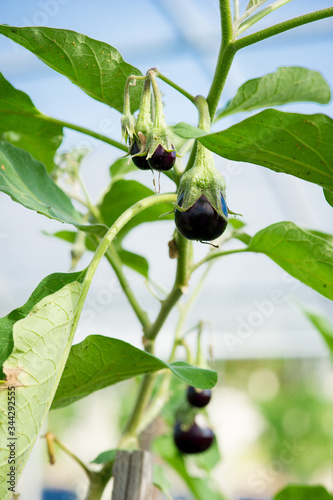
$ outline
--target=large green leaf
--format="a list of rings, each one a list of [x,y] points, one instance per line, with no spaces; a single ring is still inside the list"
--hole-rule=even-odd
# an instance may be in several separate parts
[[[56,185],[47,172],[43,164],[33,158],[30,154],[23,150],[14,146],[7,142],[0,141],[0,190],[6,193],[15,201],[30,209],[49,217],[64,222],[72,224],[86,231],[92,231],[101,234],[105,233],[106,227],[102,225],[87,225],[84,221],[81,214],[76,211],[67,195]]]
[[[333,496],[327,492],[325,488],[321,486],[310,486],[294,485],[290,485],[285,488],[274,496],[274,500],[333,500]]]
[[[102,216],[107,225],[111,226],[122,213],[128,208],[145,197],[155,194],[152,190],[137,181],[120,179],[112,184],[109,190],[106,194],[99,208]],[[160,220],[173,219],[173,214],[170,214],[170,204],[161,204],[149,208],[132,218],[120,233],[120,238],[126,234],[136,226],[142,223]]]
[[[224,108],[217,111],[215,121],[234,113],[249,111],[262,108],[283,105],[288,103],[309,101],[324,104],[329,103],[331,96],[330,87],[326,81],[320,73],[303,67],[280,67],[273,73],[268,74],[262,77],[253,79],[246,82],[239,88],[236,95]]]
[[[226,130],[198,138],[203,145],[217,154],[231,160],[248,162],[263,166],[278,172],[284,172],[333,190],[333,119],[323,114],[307,115],[281,112],[273,109],[269,109],[247,119],[233,126]]]
[[[47,117],[41,113],[35,107],[27,94],[14,88],[0,73],[0,134],[4,134],[3,138],[7,139],[15,145],[28,151],[35,158],[43,163],[50,172],[54,166],[53,158],[62,141],[63,131],[61,126],[47,121]]]
[[[166,368],[170,369],[174,374],[189,384],[202,389],[214,387],[218,378],[215,372],[194,367],[184,362],[175,362],[168,364],[156,357],[137,348],[121,340],[97,335],[91,335],[82,342],[72,347],[67,363],[52,405],[53,409],[64,407],[88,395],[93,392],[103,388],[142,374],[155,372]]]
[[[70,79],[90,96],[122,112],[124,100],[124,89],[127,78],[131,75],[141,75],[139,70],[124,61],[118,50],[106,43],[91,38],[82,34],[68,30],[43,27],[14,27],[0,24],[0,33],[29,50],[36,55],[44,62],[52,68]],[[138,110],[142,85],[138,81],[135,86],[131,87],[131,105],[132,111]]]
[[[257,233],[250,242],[247,250],[263,253],[269,257],[291,275],[317,291],[326,297],[333,300],[333,246],[330,242],[307,231],[290,222],[280,222],[267,227]]]
[[[14,343],[13,340],[13,328],[15,323],[28,315],[36,304],[45,297],[56,292],[61,288],[74,281],[81,281],[83,274],[81,272],[67,274],[61,273],[55,273],[48,276],[42,280],[24,305],[14,310],[4,317],[0,319],[0,330],[1,334],[0,339],[0,369],[2,369],[2,365],[12,352]]]
[[[70,281],[69,277],[65,277],[66,285],[35,303],[30,311],[21,319],[14,324],[13,329],[14,349],[3,365],[3,371],[6,376],[6,380],[0,387],[0,443],[14,443],[16,455],[15,464],[16,482],[22,470],[40,430],[49,409],[69,352],[75,331],[74,320],[82,305],[82,290],[83,284],[79,281]],[[10,494],[7,482],[10,466],[8,462],[9,450],[8,446],[0,446],[0,496],[1,500],[7,500]],[[8,420],[9,411],[8,396],[12,395],[13,387],[15,392],[15,431],[8,429]],[[43,294],[40,290],[35,292],[37,301]],[[71,279],[76,278],[73,274]]]
[[[225,500],[225,498],[218,490],[212,479],[211,479],[206,472],[205,477],[195,476],[189,472],[190,468],[186,466],[185,456],[180,453],[177,450],[169,435],[163,435],[154,440],[153,446],[153,450],[156,454],[160,455],[165,462],[181,477],[196,500]],[[202,455],[204,457],[207,452]]]

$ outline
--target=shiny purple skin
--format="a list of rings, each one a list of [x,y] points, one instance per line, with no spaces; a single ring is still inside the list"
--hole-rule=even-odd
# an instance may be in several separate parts
[[[187,399],[190,404],[191,405],[195,407],[202,408],[206,406],[207,406],[211,399],[212,391],[209,389],[205,390],[201,390],[197,389],[192,386],[189,386],[186,393]]]
[[[176,422],[174,429],[174,441],[176,446],[181,453],[186,454],[192,454],[201,453],[209,449],[213,442],[215,436],[213,431],[208,427],[200,427],[195,423],[187,430],[182,429],[182,425],[180,422]]]
[[[146,155],[142,156],[135,156],[131,158],[133,162],[136,167],[142,170],[151,170],[151,169],[146,158]],[[136,142],[134,142],[131,147],[130,151],[130,155],[134,155],[140,152],[140,148]]]
[[[175,223],[178,230],[184,237],[190,240],[205,241],[210,241],[219,237],[225,230],[228,223],[224,218],[219,215],[208,201],[203,194],[187,211],[182,212],[177,209],[175,211]],[[223,212],[227,214],[227,209],[225,201],[221,194],[222,208]],[[178,201],[178,205],[182,206],[182,195]]]
[[[171,169],[174,165],[176,160],[176,151],[167,152],[163,147],[164,146],[159,145],[156,149],[152,156],[148,160],[149,166],[153,169],[159,171],[167,171]]]

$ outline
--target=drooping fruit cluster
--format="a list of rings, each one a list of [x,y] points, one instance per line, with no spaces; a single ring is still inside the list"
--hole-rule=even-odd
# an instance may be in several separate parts
[[[173,434],[175,444],[178,450],[184,454],[195,454],[204,452],[210,448],[214,441],[215,435],[212,429],[207,424],[203,416],[198,409],[206,407],[211,398],[211,390],[200,390],[190,386],[187,388],[186,395],[187,401],[190,406],[187,411],[183,408],[175,424]]]
[[[222,235],[226,228],[228,223],[228,209],[225,198],[225,181],[223,177],[216,169],[214,163],[213,153],[207,149],[200,143],[198,143],[194,166],[191,168],[182,176],[178,190],[178,198],[175,213],[175,223],[177,228],[181,235],[190,240],[207,241],[211,241],[216,239]],[[206,132],[210,132],[210,120],[208,106],[206,100],[201,96],[197,96],[196,101],[200,114],[199,127]]]
[[[166,125],[163,113],[163,105],[154,70],[150,70],[145,80],[141,99],[139,113],[137,121],[130,112],[129,105],[129,86],[127,85],[125,91],[125,99],[124,114],[122,118],[122,124],[123,136],[125,140],[129,139],[129,152],[134,165],[141,170],[155,170],[161,172],[170,170],[174,165],[176,160],[177,154],[171,139],[169,130]],[[154,122],[151,118],[151,84],[153,89],[155,103],[154,116]]]

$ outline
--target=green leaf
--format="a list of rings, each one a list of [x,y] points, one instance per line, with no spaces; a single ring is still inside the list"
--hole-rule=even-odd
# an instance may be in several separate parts
[[[263,253],[269,257],[291,275],[317,291],[329,299],[333,299],[333,245],[325,239],[316,236],[290,222],[280,222],[267,227],[257,233],[252,239],[247,250]]]
[[[327,202],[333,207],[333,191],[330,191],[326,189],[324,189],[324,195]]]
[[[162,457],[163,460],[181,477],[196,500],[225,500],[225,498],[218,490],[212,479],[206,476],[205,478],[199,477],[195,477],[188,472],[188,469],[183,455],[178,452],[170,436],[167,435],[161,436],[154,440],[153,445],[153,451]],[[204,452],[203,457],[206,456]]]
[[[42,231],[44,235],[57,238],[67,242],[73,244],[78,233],[79,232],[71,231],[67,231],[63,230],[65,231],[60,231],[53,233],[48,232],[46,231]],[[94,252],[95,252],[96,248],[96,246],[90,239],[86,237],[85,239],[85,243],[87,250]]]
[[[290,103],[307,101],[327,104],[330,100],[331,94],[329,85],[320,73],[303,67],[280,67],[273,73],[268,74],[262,77],[250,80],[244,83],[238,90],[236,95],[224,108],[217,111],[215,121],[234,113],[251,111],[262,108],[282,105]]]
[[[82,342],[72,347],[64,372],[52,404],[53,409],[64,407],[88,395],[93,392],[103,388],[142,374],[155,372],[167,368],[187,383],[203,389],[213,387],[217,380],[216,372],[196,368],[186,363],[173,363],[169,365],[156,357],[137,348],[121,340],[97,335],[91,335]]]
[[[7,443],[8,433],[8,396],[15,386],[15,436],[16,456],[15,469],[17,481],[48,412],[71,346],[75,330],[73,326],[74,320],[81,307],[80,302],[83,284],[78,281],[72,281],[52,294],[46,296],[36,303],[28,314],[14,324],[13,329],[14,349],[3,365],[3,370],[6,376],[6,382],[0,385],[0,443]],[[9,495],[7,480],[10,469],[8,461],[9,447],[0,447],[0,499],[7,500]]]
[[[208,473],[214,469],[221,461],[221,457],[217,443],[217,439],[214,439],[214,442],[206,452],[201,454],[195,454],[190,457],[186,457],[189,464],[195,464],[195,466],[201,469],[206,473]]]
[[[101,224],[87,225],[84,221],[81,214],[76,211],[67,195],[56,185],[47,172],[43,164],[33,158],[29,153],[6,142],[0,141],[0,190],[11,196],[12,199],[29,209],[34,210],[50,218],[75,225],[83,230],[96,232],[99,234],[104,234],[107,228]]]
[[[0,72],[0,134],[3,134],[2,138],[7,140],[16,146],[26,150],[35,158],[43,163],[50,172],[54,167],[54,163],[53,159],[56,152],[62,141],[63,135],[63,130],[61,126],[53,123],[34,106],[28,95],[12,86]]]
[[[314,235],[326,240],[327,241],[332,244],[333,244],[333,235],[331,234],[325,233],[321,231],[313,230],[309,230],[307,231]]]
[[[119,157],[110,167],[110,172],[112,183],[123,178],[127,174],[133,171],[137,171],[137,168],[132,161],[129,160],[129,157]]]
[[[53,69],[69,78],[71,82],[77,85],[90,96],[122,112],[124,100],[124,89],[127,78],[131,75],[141,75],[140,71],[124,61],[117,49],[105,43],[76,32],[68,30],[43,27],[14,27],[0,24],[0,33],[29,50]],[[138,81],[135,86],[131,87],[131,107],[133,113],[139,106],[142,84]]]
[[[207,135],[207,132],[203,131],[203,130],[197,127],[195,127],[184,122],[181,122],[172,127],[173,132],[179,136],[185,139],[189,139],[196,138]]]
[[[333,500],[333,495],[329,494],[325,488],[321,486],[308,486],[294,485],[290,485],[285,488],[276,495],[274,496],[274,500]]]
[[[217,381],[217,372],[209,370],[195,367],[191,365],[186,362],[180,361],[175,361],[168,365],[172,372],[181,379],[190,385],[191,385],[200,389],[208,389],[214,387]]]
[[[147,259],[140,255],[126,250],[119,245],[116,245],[117,252],[123,264],[137,272],[148,279],[149,271],[149,265]]]
[[[331,321],[327,317],[322,314],[319,314],[306,308],[306,307],[302,305],[301,308],[303,312],[308,319],[317,330],[321,334],[332,354],[333,354],[333,325]]]
[[[115,460],[116,454],[118,450],[119,449],[111,449],[113,450],[108,450],[101,453],[92,461],[91,462],[91,463],[102,464],[108,462],[112,460]]]
[[[153,474],[153,484],[163,493],[168,493],[169,489],[171,488],[172,484],[166,475],[164,469],[161,465],[157,464],[154,463]]]
[[[234,218],[230,218],[229,223],[234,229],[239,230],[245,227],[246,223],[239,219]]]
[[[149,274],[149,265],[147,259],[140,255],[129,251],[125,249],[121,246],[120,242],[116,241],[110,245],[115,245],[118,256],[123,264],[137,272],[147,278]],[[51,233],[43,232],[48,236],[53,236],[73,244],[75,240],[77,233],[69,231],[59,231],[61,232]],[[97,246],[93,244],[90,238],[86,237],[85,239],[85,243],[87,250],[95,252]]]
[[[104,198],[99,208],[102,216],[107,225],[111,226],[123,212],[137,202],[146,197],[153,195],[153,191],[137,181],[131,180],[125,180],[121,179],[113,183]],[[150,222],[160,220],[167,220],[173,218],[173,214],[169,214],[170,210],[170,204],[159,204],[148,209],[140,213],[130,220],[119,234],[118,238],[122,238],[131,230],[138,225],[145,222]]]
[[[281,112],[270,108],[235,125],[224,131],[198,138],[200,142],[206,147],[217,154],[231,160],[247,162],[257,164],[278,172],[284,172],[333,190],[333,119],[321,114],[307,115]]]
[[[0,368],[1,370],[4,363],[11,353],[14,345],[13,338],[13,328],[15,323],[28,315],[37,303],[41,301],[43,298],[56,292],[61,288],[74,281],[81,281],[83,273],[81,272],[67,274],[61,273],[55,273],[48,276],[42,280],[24,305],[14,310],[4,317],[0,319],[0,330],[1,334],[0,339]]]

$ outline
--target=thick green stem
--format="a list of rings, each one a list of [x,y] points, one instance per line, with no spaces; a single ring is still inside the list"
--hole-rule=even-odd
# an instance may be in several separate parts
[[[315,21],[333,16],[333,7],[330,7],[294,18],[275,25],[242,38],[241,38],[233,43],[233,49],[236,51],[248,46],[289,30]]]
[[[128,148],[124,145],[119,142],[101,134],[95,132],[89,129],[61,120],[59,120],[49,116],[41,114],[40,117],[38,114],[37,118],[47,122],[60,125],[60,126],[74,130],[95,138],[102,141],[123,151],[128,152]]]
[[[189,267],[190,249],[191,242],[178,233],[178,253],[176,277],[174,285],[168,297],[162,302],[160,311],[154,323],[145,332],[145,338],[150,341],[154,341],[170,312],[183,294],[187,291],[189,275]]]
[[[232,18],[229,0],[220,0],[221,28],[222,31],[221,42],[216,68],[211,86],[207,98],[210,113],[211,121],[213,120],[221,95],[223,89],[231,66],[235,53],[233,46],[233,27]]]
[[[176,273],[175,286],[180,288],[184,294],[187,290],[189,277],[190,277],[189,270],[189,265],[191,253],[191,247],[192,243],[187,239],[185,238],[178,232],[177,238],[178,250],[177,271]]]
[[[230,0],[220,0],[220,16],[221,30],[222,46],[226,46],[233,41],[233,26],[231,9],[230,4]]]
[[[104,466],[101,472],[93,472],[90,477],[90,481],[89,490],[86,497],[86,500],[101,500],[103,494],[106,486],[110,479],[112,475],[112,471],[113,463],[110,462]]]

